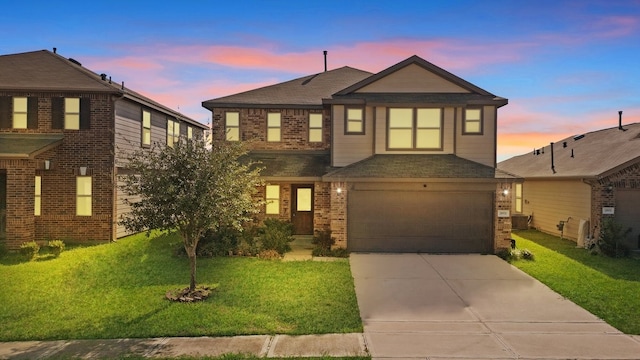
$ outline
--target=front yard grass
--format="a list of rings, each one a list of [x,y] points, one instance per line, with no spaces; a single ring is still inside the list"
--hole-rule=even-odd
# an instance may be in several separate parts
[[[362,326],[348,261],[324,262],[285,262],[252,258],[226,258],[198,259],[197,278],[199,284],[217,286],[216,291],[204,302],[188,304],[170,302],[164,298],[166,291],[188,286],[189,278],[188,259],[172,256],[180,241],[175,235],[158,235],[147,238],[141,233],[111,244],[71,249],[64,252],[58,258],[44,257],[36,261],[15,263],[15,258],[4,258],[0,264],[0,341],[68,339],[93,339],[180,336],[222,336],[260,334],[312,334],[362,332]]]
[[[519,249],[530,249],[535,255],[535,261],[520,260],[512,262],[512,264],[541,281],[555,291],[627,334],[640,334],[640,258],[610,258],[603,255],[592,255],[591,251],[575,247],[577,243],[532,230],[514,232],[513,236]]]

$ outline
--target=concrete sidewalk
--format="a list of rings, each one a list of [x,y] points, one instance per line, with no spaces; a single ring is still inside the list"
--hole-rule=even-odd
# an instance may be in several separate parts
[[[495,256],[481,255],[372,254],[351,254],[350,262],[368,350],[373,358],[472,359],[640,359],[640,339],[622,333],[590,313],[554,292],[540,282]]]
[[[218,356],[231,353],[254,355],[260,357],[315,357],[328,356],[339,357],[368,355],[365,346],[363,333],[345,334],[305,335],[299,336],[277,335],[273,336],[267,335],[223,337],[129,339],[95,340],[30,341],[26,342],[0,342],[0,359],[46,359],[51,358],[110,359],[125,355],[136,355],[150,358],[192,356]]]

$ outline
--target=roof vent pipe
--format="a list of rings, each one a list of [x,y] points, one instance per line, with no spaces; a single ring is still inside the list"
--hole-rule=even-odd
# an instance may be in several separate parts
[[[554,174],[556,173],[554,163],[554,148],[553,150],[554,143],[552,142],[550,143],[551,159],[551,168]]]
[[[53,47],[53,53],[56,54],[57,52],[57,48],[55,47]]]
[[[619,124],[618,129],[624,131],[628,130],[626,128],[625,130],[622,126],[622,115],[623,111],[618,111],[619,117]]]
[[[324,57],[324,72],[328,71],[327,70],[327,51],[325,50],[323,51]]]

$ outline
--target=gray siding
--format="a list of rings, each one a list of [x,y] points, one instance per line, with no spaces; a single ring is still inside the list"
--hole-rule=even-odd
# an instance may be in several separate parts
[[[457,125],[456,136],[456,155],[463,158],[493,167],[495,167],[496,155],[496,108],[493,106],[485,106],[483,110],[483,135],[463,135],[463,119],[462,108],[458,108],[456,118]]]
[[[344,121],[345,109],[343,105],[337,105],[332,107],[333,115],[333,125],[332,130],[333,134],[332,153],[332,166],[341,167],[365,159],[373,154],[374,118],[373,108],[368,106],[365,110],[365,135],[345,135],[345,125]]]
[[[469,91],[427,70],[416,64],[412,64],[358,90],[358,93],[366,92],[379,93],[393,92],[400,93],[468,93]]]
[[[523,187],[523,213],[527,215],[533,215],[532,226],[541,231],[555,235],[560,236],[560,232],[556,226],[561,220],[566,221],[571,216],[571,220],[564,227],[564,237],[573,240],[577,240],[579,223],[580,219],[590,220],[591,200],[591,187],[580,180],[525,180]]]

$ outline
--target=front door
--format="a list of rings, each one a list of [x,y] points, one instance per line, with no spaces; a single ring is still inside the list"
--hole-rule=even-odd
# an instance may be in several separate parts
[[[294,235],[313,235],[313,216],[314,218],[313,206],[314,202],[313,185],[302,185],[292,184],[292,221],[294,229]]]

